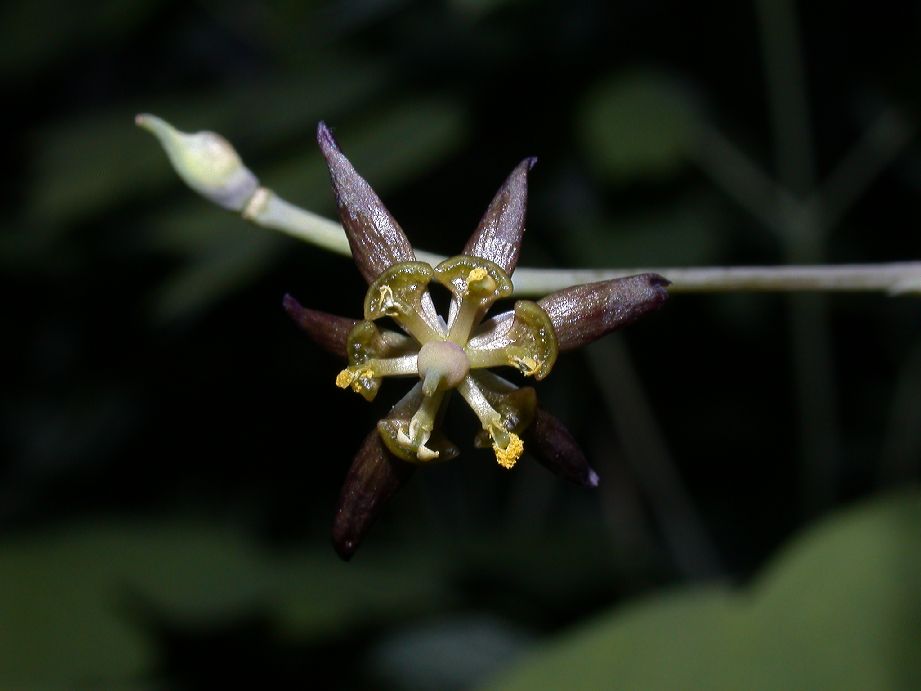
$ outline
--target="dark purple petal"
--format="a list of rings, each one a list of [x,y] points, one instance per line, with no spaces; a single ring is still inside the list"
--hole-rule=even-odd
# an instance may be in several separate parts
[[[597,473],[590,467],[584,455],[575,440],[560,420],[538,407],[532,423],[524,433],[525,449],[551,471],[567,480],[586,487],[597,487],[599,480]]]
[[[376,429],[372,429],[358,452],[349,471],[342,488],[332,529],[333,545],[342,559],[349,560],[357,549],[364,535],[374,522],[384,504],[411,476],[414,469],[413,465],[395,458],[385,449]]]
[[[290,317],[319,345],[325,350],[343,359],[347,359],[347,340],[350,332],[358,320],[337,316],[303,307],[293,296],[286,294],[283,299],[283,306]]]
[[[587,344],[614,330],[629,325],[648,312],[658,309],[668,297],[667,287],[670,282],[658,274],[647,273],[628,277],[580,285],[553,293],[538,301],[550,318],[557,336],[559,351],[567,351]]]
[[[317,132],[317,139],[328,166],[338,207],[340,221],[347,234],[354,261],[366,281],[370,283],[393,264],[415,260],[413,249],[404,233],[368,183],[360,176],[339,148],[331,132],[324,123],[320,121]]]
[[[513,170],[496,194],[476,229],[464,247],[463,254],[479,257],[493,262],[511,275],[518,261],[522,238],[525,228],[527,197],[527,174],[537,161],[535,156],[524,160]]]

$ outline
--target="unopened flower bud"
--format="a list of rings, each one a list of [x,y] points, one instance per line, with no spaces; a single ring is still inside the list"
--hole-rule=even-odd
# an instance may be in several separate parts
[[[156,136],[166,152],[175,170],[190,187],[211,201],[226,209],[241,212],[256,192],[259,186],[257,178],[243,163],[237,153],[227,140],[214,132],[183,133],[159,117],[149,114],[138,114],[135,119],[136,124]]]

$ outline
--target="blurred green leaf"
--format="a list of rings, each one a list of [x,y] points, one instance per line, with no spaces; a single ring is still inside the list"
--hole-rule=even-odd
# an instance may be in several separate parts
[[[524,650],[530,642],[531,636],[502,620],[486,615],[466,615],[424,624],[393,632],[372,651],[371,663],[378,676],[387,682],[386,687],[408,691],[448,691],[466,689],[486,678]]]
[[[120,582],[123,557],[113,550],[111,536],[89,530],[86,534],[49,536],[41,540],[22,539],[5,541],[0,553],[0,621],[0,685],[6,687],[33,688],[47,684],[94,683],[133,676],[151,664],[152,650],[140,631],[131,626],[124,611],[124,591],[113,586]]]
[[[269,552],[238,531],[197,522],[168,521],[116,524],[93,523],[5,538],[0,545],[0,688],[57,684],[70,689],[79,682],[107,688],[118,682],[139,679],[156,665],[154,642],[145,637],[146,612],[181,628],[218,627],[255,614],[274,623],[280,635],[303,644],[332,640],[357,630],[380,629],[454,606],[458,576],[472,571],[508,584],[514,609],[533,607],[535,601],[563,610],[573,599],[606,583],[611,578],[613,555],[598,559],[598,534],[576,538],[564,531],[529,540],[500,539],[454,544],[443,550],[414,544],[398,547],[369,544],[353,564],[344,564],[329,547]],[[463,640],[485,648],[477,651],[461,646],[471,656],[466,674],[483,673],[523,648],[527,634],[495,620],[473,618],[437,625],[406,628],[398,638],[382,638],[378,659],[382,670],[415,646],[453,646]],[[457,657],[432,662],[417,680],[455,677]]]
[[[615,182],[661,178],[674,173],[684,164],[695,138],[695,112],[688,97],[672,78],[658,73],[646,71],[633,71],[609,76],[588,93],[579,111],[579,133],[585,155],[600,173]]]
[[[668,593],[612,612],[546,646],[487,687],[507,691],[541,688],[592,689],[750,689],[921,689],[921,657],[917,656],[921,627],[921,494],[915,492],[884,498],[830,520],[794,542],[757,583],[740,593],[718,588],[699,588]]]
[[[59,532],[6,539],[0,547],[0,688],[32,688],[46,684],[88,683],[107,688],[109,683],[143,674],[151,668],[154,652],[139,628],[137,604],[155,608],[162,616],[184,623],[217,623],[257,611],[275,620],[283,630],[302,639],[326,636],[385,618],[426,609],[446,598],[436,562],[406,555],[364,560],[360,569],[340,562],[330,550],[311,554],[267,554],[234,532],[196,524],[165,523],[127,526],[87,525]],[[418,577],[408,580],[403,574],[407,564]]]
[[[361,562],[351,565],[341,562],[327,549],[293,559],[288,568],[277,574],[275,616],[283,634],[302,640],[325,640],[354,628],[379,624],[388,620],[401,620],[432,611],[437,607],[450,605],[449,581],[446,577],[447,561],[426,553],[415,545],[399,551],[384,552],[367,550],[361,554]]]

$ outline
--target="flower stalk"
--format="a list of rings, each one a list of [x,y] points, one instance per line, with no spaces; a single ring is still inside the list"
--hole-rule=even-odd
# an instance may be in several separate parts
[[[656,267],[589,269],[542,269],[519,267],[514,274],[513,295],[537,297],[572,286],[644,273],[659,273],[670,282],[669,293],[751,292],[881,292],[891,295],[921,294],[921,261],[840,265],[798,265],[734,267]],[[168,154],[177,172],[188,185],[213,202],[241,213],[245,219],[259,226],[280,232],[336,254],[351,256],[352,250],[341,224],[292,204],[258,183],[254,175],[250,184],[240,184],[245,200],[228,207],[219,187],[206,173],[236,160],[241,169],[250,174],[228,142],[213,133],[184,134],[154,115],[137,115],[136,123],[156,136]],[[416,260],[435,266],[446,258],[436,254],[414,250]],[[220,146],[207,146],[201,143],[223,142],[232,154]],[[201,159],[192,165],[184,162],[195,153]],[[522,165],[533,166],[533,159],[527,159]],[[213,165],[207,165],[208,157],[215,157]],[[240,179],[249,180],[242,172]]]

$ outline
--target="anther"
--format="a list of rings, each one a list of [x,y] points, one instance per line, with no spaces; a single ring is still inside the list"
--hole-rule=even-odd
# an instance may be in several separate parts
[[[373,378],[374,374],[373,370],[367,367],[345,368],[336,377],[336,386],[343,389],[351,387],[356,392],[361,392],[361,380],[369,380]]]
[[[510,469],[514,467],[518,459],[522,455],[524,448],[523,442],[517,434],[511,432],[507,432],[507,444],[501,445],[497,439],[493,437],[494,442],[492,447],[499,465],[506,469]]]
[[[491,278],[485,268],[477,267],[470,271],[465,281],[464,294],[466,296],[472,291],[481,294],[489,294],[496,290],[497,284],[495,280]]]

